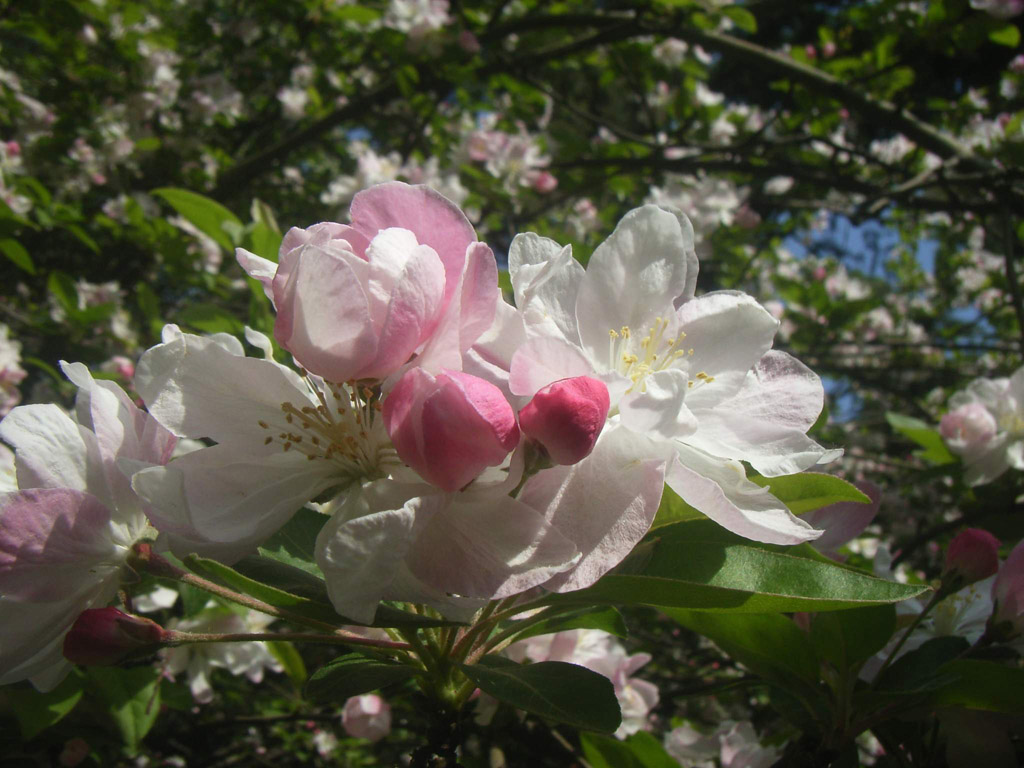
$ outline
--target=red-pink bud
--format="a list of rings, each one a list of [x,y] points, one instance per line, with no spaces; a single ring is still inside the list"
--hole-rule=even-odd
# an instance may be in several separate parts
[[[943,582],[953,579],[957,589],[987,578],[998,571],[998,551],[1000,544],[999,540],[987,531],[969,527],[957,535],[949,544],[942,573]]]
[[[444,371],[435,377],[418,368],[412,368],[402,377],[383,402],[382,415],[386,429],[399,456],[429,482],[446,491],[456,491],[468,484],[487,467],[499,465],[518,444],[520,432],[511,406],[496,386],[480,378],[457,371]]]
[[[610,406],[608,387],[600,380],[585,375],[556,381],[539,390],[519,414],[520,427],[524,434],[543,446],[551,460],[560,465],[575,464],[590,454],[603,428]]]
[[[132,655],[150,648],[154,650],[164,641],[167,634],[164,629],[151,620],[127,614],[113,607],[85,610],[76,620],[64,639],[63,654],[71,662],[84,665],[110,666],[115,665]]]

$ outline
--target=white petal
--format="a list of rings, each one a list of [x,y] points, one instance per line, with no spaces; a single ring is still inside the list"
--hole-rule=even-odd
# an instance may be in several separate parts
[[[572,257],[571,246],[562,247],[553,241],[533,233],[517,234],[509,249],[509,268],[517,306],[522,314],[528,332],[532,335],[553,336],[575,345],[579,345],[579,332],[576,326],[576,300],[585,272],[581,264]]]
[[[530,479],[519,496],[522,503],[544,512],[546,518],[582,552],[581,560],[575,568],[555,576],[545,586],[553,591],[564,592],[589,586],[623,559],[646,533],[656,513],[664,486],[664,461],[657,446],[649,440],[622,427],[605,429],[590,456],[575,465],[544,470]]]
[[[469,351],[463,355],[463,371],[481,378],[498,386],[514,406],[526,404],[517,402],[509,387],[509,371],[514,354],[526,340],[526,336],[521,317],[515,308],[505,302],[499,295],[495,305],[494,319],[491,325],[477,340]]]
[[[607,355],[608,331],[626,326],[638,332],[648,327],[656,317],[670,315],[676,299],[683,296],[692,282],[689,278],[693,242],[692,231],[687,232],[676,215],[652,204],[627,212],[610,237],[596,249],[588,264],[578,295],[576,314],[582,345],[596,360]]]
[[[265,259],[242,248],[236,248],[236,260],[247,274],[261,283],[264,292],[273,305],[274,299],[272,285],[278,266],[275,262]]]
[[[713,455],[747,461],[762,475],[772,477],[800,472],[818,463],[828,452],[805,434],[817,419],[823,406],[824,394],[820,379],[801,363],[785,353],[769,351],[747,375],[741,389],[732,397],[708,409],[699,409],[699,428],[696,433],[685,438],[685,442]]]
[[[431,515],[442,501],[439,497],[431,500],[414,498],[395,508],[373,511],[366,495],[356,492],[351,494],[342,507],[338,509],[318,535],[316,547],[316,559],[326,578],[329,596],[336,610],[344,616],[364,624],[372,623],[378,603],[389,591],[395,575],[413,540],[417,518]],[[373,489],[369,489],[370,497],[376,496]]]
[[[509,384],[511,392],[516,395],[531,396],[543,387],[561,379],[594,374],[593,367],[579,348],[571,345],[557,338],[538,337],[531,339],[520,346],[512,358],[509,376]]]
[[[721,291],[707,294],[688,301],[680,306],[677,313],[680,331],[687,335],[682,345],[694,351],[687,359],[691,378],[702,372],[714,378],[710,384],[697,384],[688,395],[688,405],[700,419],[702,407],[714,407],[737,392],[744,383],[747,374],[771,347],[779,322],[750,296],[736,292]]]
[[[269,337],[263,333],[245,325],[244,334],[247,342],[254,347],[260,350],[263,354],[263,359],[273,360],[273,345]]]
[[[289,401],[299,408],[309,405],[315,406],[302,379],[292,371],[271,361],[244,357],[231,353],[211,339],[181,333],[170,341],[152,348],[143,355],[137,368],[135,386],[156,418],[177,435],[187,437],[208,437],[218,442],[251,441],[254,445],[262,442],[265,434],[258,421],[274,417],[279,420],[281,405]]]
[[[152,505],[151,519],[155,527],[166,535],[172,550],[181,557],[192,552],[233,561],[249,553],[286,523],[291,516],[308,501],[337,482],[334,468],[324,460],[309,461],[297,453],[277,453],[266,456],[241,453],[228,445],[216,445],[186,455],[163,467],[145,469],[133,475],[132,486],[139,495]]]
[[[619,402],[622,424],[635,432],[648,435],[657,440],[667,440],[686,437],[698,429],[697,419],[690,411],[684,401],[687,390],[688,376],[680,369],[669,369],[650,374],[643,379],[642,388],[624,395]]]
[[[419,530],[406,560],[411,572],[425,583],[447,593],[491,599],[507,597],[538,585],[575,564],[579,556],[575,546],[536,511],[499,491],[493,494],[478,493],[456,494],[451,504],[438,512]]]
[[[792,514],[784,504],[764,489],[746,479],[742,465],[738,462],[715,458],[693,448],[677,443],[678,460],[670,461],[666,474],[666,482],[687,503],[732,532],[749,539],[772,544],[795,544],[815,539],[822,533]]]
[[[15,449],[18,482],[20,488],[68,488],[83,491],[103,488],[105,482],[94,435],[78,425],[55,404],[34,404],[15,408],[0,423],[0,437]]]

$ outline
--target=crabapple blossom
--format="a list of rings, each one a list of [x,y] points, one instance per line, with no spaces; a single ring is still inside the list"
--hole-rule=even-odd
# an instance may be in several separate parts
[[[1024,469],[1024,368],[1020,368],[1010,378],[988,379],[975,379],[965,390],[957,393],[949,400],[950,410],[940,421],[940,432],[950,450],[961,458],[965,466],[964,479],[970,486],[992,482],[1009,468]]]
[[[679,726],[665,736],[665,750],[682,764],[699,768],[709,768],[717,764],[722,768],[768,768],[779,759],[779,749],[761,746],[751,722],[726,720],[711,734],[705,735],[688,725]]]
[[[379,741],[391,732],[391,714],[390,707],[383,698],[375,694],[367,694],[348,698],[342,708],[342,727],[349,736],[356,738],[363,738],[373,742]]]
[[[285,668],[269,651],[262,641],[187,644],[162,650],[165,671],[171,678],[184,672],[187,676],[190,690],[195,701],[200,704],[211,703],[214,693],[210,679],[213,669],[225,669],[235,676],[244,674],[252,683],[261,683],[266,670],[280,673]],[[182,619],[173,619],[167,623],[166,631],[221,634],[263,633],[276,619],[251,610],[241,615],[211,600],[197,615]]]
[[[419,368],[412,368],[400,379],[384,400],[382,415],[388,433],[400,458],[416,470],[427,480],[445,491],[455,491],[469,483],[487,467],[500,465],[519,442],[519,430],[513,410],[499,388],[483,379],[464,373],[446,370],[435,377]]]
[[[135,386],[153,415],[179,437],[212,439],[217,444],[185,454],[166,465],[137,472],[132,479],[136,491],[152,503],[151,518],[173,550],[185,555],[193,551],[231,561],[246,555],[283,525],[302,505],[329,488],[341,491],[364,480],[387,476],[400,463],[374,406],[376,394],[354,385],[331,384],[312,374],[302,376],[271,359],[269,339],[250,330],[247,338],[264,352],[266,359],[246,358],[240,341],[230,336],[200,337],[183,333],[175,326],[166,326],[162,343],[144,353],[137,367]]]
[[[768,543],[798,543],[821,535],[766,490],[747,480],[740,461],[748,461],[760,474],[771,477],[800,471],[835,457],[805,435],[824,405],[821,381],[793,357],[769,350],[779,322],[747,295],[722,291],[694,298],[697,266],[689,221],[650,204],[629,213],[593,255],[586,270],[572,259],[570,250],[532,234],[517,236],[509,252],[510,273],[526,341],[512,352],[508,384],[513,395],[529,397],[553,381],[574,376],[592,376],[605,382],[611,396],[608,423],[599,441],[623,442],[622,453],[661,464],[668,484],[690,504],[735,533]],[[598,575],[622,558],[650,526],[658,501],[631,508],[629,534],[615,534],[616,545],[602,551],[590,564]],[[605,479],[595,479],[592,499],[601,499],[608,486],[620,483],[613,467]],[[557,468],[530,479],[523,492],[528,497],[532,484],[552,484]],[[595,519],[588,523],[594,539],[611,544]],[[584,586],[574,577],[548,586],[561,590]],[[612,516],[618,524],[624,521],[621,511]],[[580,564],[588,563],[588,547]]]
[[[278,265],[239,248],[238,261],[250,275],[260,281],[277,309],[274,337],[307,370],[334,383],[360,379],[383,379],[397,371],[416,352],[419,365],[438,371],[442,366],[461,370],[461,355],[491,323],[497,296],[497,267],[489,247],[477,241],[472,226],[458,207],[430,188],[391,182],[368,189],[354,196],[350,209],[352,224],[322,223],[304,230],[294,228],[285,235]]]
[[[149,531],[145,513],[122,468],[164,464],[175,446],[175,437],[136,405],[113,382],[93,380],[85,365],[61,363],[65,374],[78,388],[74,420],[53,404],[20,406],[0,422],[0,436],[15,448],[18,489],[0,495],[0,684],[29,678],[40,690],[50,690],[63,679],[70,667],[61,654],[62,639],[80,612],[96,606],[104,606],[116,595],[132,546]]]

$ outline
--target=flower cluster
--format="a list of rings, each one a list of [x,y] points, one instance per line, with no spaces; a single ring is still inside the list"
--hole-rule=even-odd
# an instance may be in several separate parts
[[[745,474],[744,461],[766,478],[798,472],[836,456],[805,435],[823,408],[821,381],[794,358],[770,349],[779,321],[749,296],[729,291],[695,296],[697,265],[692,227],[680,214],[650,204],[628,213],[583,269],[567,248],[531,233],[516,236],[508,253],[515,308],[505,302],[498,288],[496,259],[455,204],[431,189],[391,181],[353,196],[350,224],[324,223],[286,233],[276,263],[239,248],[237,261],[261,286],[276,310],[273,340],[249,328],[245,338],[263,357],[247,357],[238,338],[224,334],[200,337],[167,325],[161,343],[142,354],[133,383],[149,410],[143,414],[115,384],[92,381],[83,365],[64,366],[80,389],[77,424],[53,406],[27,406],[11,412],[0,433],[16,449],[19,490],[4,495],[0,515],[0,610],[41,618],[15,623],[25,637],[4,645],[4,681],[41,674],[77,612],[112,600],[127,553],[153,523],[162,545],[181,557],[196,553],[231,563],[251,553],[307,504],[326,515],[315,551],[333,605],[343,617],[370,624],[382,599],[429,604],[448,616],[469,616],[481,603],[540,587],[559,593],[588,587],[625,558],[651,526],[666,482],[686,502],[739,535],[781,545],[812,540],[821,534]],[[610,675],[646,702],[651,697],[628,682],[636,657]],[[207,441],[203,447],[168,462],[176,438]],[[275,344],[293,357],[295,369],[275,360]],[[45,633],[46,665],[35,656]]]

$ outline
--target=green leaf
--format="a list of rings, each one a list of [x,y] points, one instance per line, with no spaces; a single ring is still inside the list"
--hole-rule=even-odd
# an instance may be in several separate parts
[[[208,334],[223,333],[239,336],[244,335],[244,324],[233,314],[212,303],[200,303],[188,306],[178,313],[177,320],[181,323]]]
[[[377,20],[381,15],[381,10],[353,5],[347,6],[336,7],[330,12],[338,19],[345,20],[353,22],[357,24],[367,24]]]
[[[1011,23],[1006,24],[988,32],[988,39],[997,44],[1013,48],[1016,48],[1020,43],[1021,36],[1017,27]]]
[[[78,314],[78,296],[74,281],[69,275],[59,270],[56,270],[50,273],[47,282],[48,291],[52,295],[59,305],[70,317]]]
[[[808,636],[790,619],[780,614],[732,614],[676,609],[662,609],[664,613],[685,627],[714,641],[722,650],[756,674],[771,682],[791,688],[794,681],[803,681],[811,686],[816,686],[819,677],[817,656]]]
[[[281,641],[266,641],[267,650],[282,664],[286,673],[298,689],[306,682],[308,676],[306,668],[302,657],[291,642]]]
[[[628,638],[628,630],[621,614],[617,609],[610,607],[605,608],[585,609],[555,616],[531,626],[522,633],[516,636],[516,640],[575,629],[598,629],[621,638]],[[515,627],[515,623],[511,623],[507,628],[511,629]]]
[[[941,687],[934,696],[934,703],[938,706],[957,706],[972,709],[1020,715],[1024,713],[1024,670],[988,661],[970,660],[960,660],[951,662],[940,668],[940,672],[956,675],[958,679]]]
[[[59,721],[71,711],[82,697],[85,676],[75,668],[53,691],[42,693],[29,686],[7,687],[3,692],[18,723],[23,738],[26,742]]]
[[[750,34],[755,34],[757,30],[757,21],[753,14],[748,10],[740,6],[733,5],[723,9],[723,14],[732,20],[738,28]]]
[[[229,253],[233,252],[235,244],[225,228],[225,224],[237,226],[240,230],[243,224],[233,213],[219,203],[202,195],[182,189],[166,187],[153,190],[152,194],[162,198],[181,215],[201,231],[210,237]]]
[[[410,679],[416,675],[415,668],[399,663],[368,658],[358,654],[348,654],[337,658],[315,672],[309,680],[305,688],[305,696],[311,700],[324,703],[341,702],[350,697],[367,693]]]
[[[828,660],[839,670],[846,670],[859,665],[884,647],[892,637],[896,629],[896,619],[895,608],[891,605],[879,605],[817,614],[812,619],[810,637],[819,657]]]
[[[621,713],[611,680],[579,665],[561,662],[543,662],[521,666],[505,658],[488,656],[475,665],[458,665],[462,672],[482,690],[502,702],[544,718],[582,729],[610,733],[615,731],[621,723]]]
[[[706,519],[705,515],[688,504],[674,491],[667,484],[664,489],[660,505],[652,525],[652,530],[674,523]]]
[[[808,553],[804,548],[789,548],[750,541],[729,532],[709,520],[676,524],[656,531],[653,539],[643,544],[616,571],[606,575],[590,588],[547,597],[548,604],[596,604],[645,605],[753,613],[834,610],[873,604],[898,602],[923,593],[928,587],[891,582]]]
[[[756,484],[766,487],[796,515],[803,514],[839,502],[855,502],[870,503],[870,499],[853,485],[838,477],[820,473],[805,472],[796,474],[772,478],[766,478],[756,475],[749,478]]]
[[[86,671],[89,682],[89,691],[104,704],[114,721],[128,751],[132,754],[137,752],[139,744],[154,724],[160,712],[159,684],[162,678],[160,670],[152,665],[128,669],[105,667],[89,667]]]
[[[249,240],[248,244],[251,251],[261,257],[276,262],[279,255],[279,250],[283,239],[282,235],[263,222],[257,222],[253,227],[248,236]]]
[[[279,530],[259,548],[260,554],[267,557],[308,572],[322,580],[322,573],[315,562],[315,552],[316,538],[330,517],[317,511],[304,507],[297,512],[286,525]]]
[[[591,733],[580,733],[580,740],[587,763],[593,768],[679,768],[679,763],[667,753],[659,741],[649,733],[642,731],[629,736],[625,741],[609,736]]]
[[[885,417],[892,428],[923,448],[917,455],[926,460],[936,464],[946,464],[956,461],[955,457],[950,453],[939,433],[933,426],[915,418],[892,412],[888,412]]]
[[[9,260],[22,270],[32,275],[36,274],[35,266],[28,251],[16,240],[9,238],[0,239],[0,249]]]

